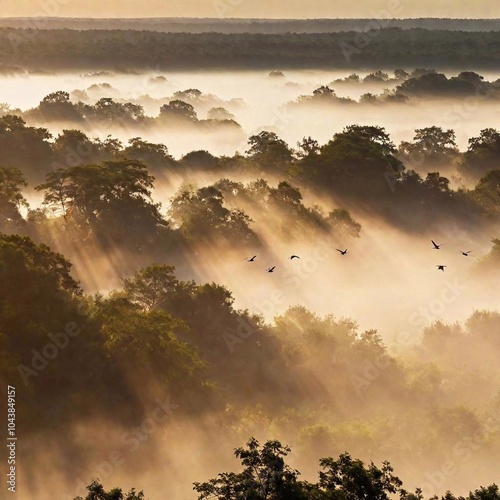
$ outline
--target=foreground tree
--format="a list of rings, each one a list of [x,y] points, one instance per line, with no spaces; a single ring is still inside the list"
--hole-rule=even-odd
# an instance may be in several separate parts
[[[397,494],[400,500],[423,500],[422,490],[417,488],[414,494],[402,489],[402,481],[393,474],[393,469],[388,462],[384,462],[381,469],[372,463],[367,468],[362,461],[352,458],[349,453],[341,454],[339,459],[325,458],[320,460],[320,464],[323,469],[319,474],[319,482],[314,484],[298,480],[300,473],[287,465],[283,459],[291,452],[289,446],[284,446],[278,441],[268,441],[262,447],[256,439],[252,438],[248,441],[246,448],[237,448],[234,455],[241,460],[243,471],[239,473],[223,473],[205,483],[194,483],[194,490],[199,493],[198,500],[210,499],[227,500],[386,500],[395,498]],[[488,487],[482,487],[466,497],[457,497],[448,491],[441,500],[500,500],[500,494],[498,486],[494,484]],[[431,500],[439,500],[435,495]]]
[[[91,484],[87,486],[88,494],[84,497],[78,496],[73,500],[142,500],[145,498],[142,491],[137,492],[133,487],[128,493],[124,494],[120,488],[114,488],[108,492],[106,492],[102,484],[98,480],[94,480]]]
[[[254,437],[248,441],[246,448],[237,448],[234,453],[244,467],[243,471],[239,473],[222,473],[216,478],[204,483],[195,483],[194,488],[199,494],[199,500],[213,498],[228,500],[236,499],[271,500],[286,499],[290,500],[307,499],[306,492],[307,486],[298,480],[299,472],[291,468],[285,463],[284,459],[291,451],[289,447],[283,445],[278,441],[268,441],[261,447],[259,443]]]

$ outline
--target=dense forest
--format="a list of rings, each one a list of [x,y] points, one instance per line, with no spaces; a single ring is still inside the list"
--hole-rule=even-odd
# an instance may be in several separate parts
[[[362,66],[370,68],[391,67],[438,67],[446,60],[446,67],[463,69],[496,68],[500,42],[500,31],[476,32],[418,29],[382,28],[378,26],[365,33],[357,31],[303,34],[292,33],[278,34],[163,33],[150,31],[110,30],[77,31],[68,29],[46,30],[0,28],[0,65],[40,71],[96,69],[102,68],[126,71],[150,68],[165,70],[238,69],[273,68],[350,68]]]
[[[376,26],[406,29],[414,29],[468,31],[498,31],[500,24],[499,19],[429,19],[390,19],[390,12],[381,11],[381,19],[311,19],[297,20],[285,19],[281,20],[271,19],[198,18],[145,18],[141,19],[55,18],[34,19],[18,18],[0,18],[0,27],[58,29],[92,30],[99,29],[139,30],[178,33],[260,33],[265,34],[294,33],[327,33],[347,31],[367,31]],[[231,12],[231,4],[221,3],[219,10],[221,15]]]
[[[216,19],[0,19],[0,380],[3,387],[15,387],[17,495],[36,500],[396,500],[499,500],[500,410],[500,125],[499,20],[391,19],[284,20]]]
[[[71,448],[74,464],[86,464],[94,453],[74,430],[82,425],[112,427],[118,434],[160,412],[176,433],[208,431],[199,437],[220,463],[225,463],[222,446],[214,450],[219,428],[230,442],[256,435],[296,443],[307,478],[312,477],[315,459],[335,452],[399,463],[404,475],[418,476],[427,497],[440,493],[451,473],[439,472],[450,459],[455,470],[463,470],[471,458],[489,461],[500,452],[498,367],[500,313],[477,309],[462,326],[438,321],[421,329],[421,338],[393,353],[383,341],[384,332],[361,330],[354,319],[317,314],[297,304],[269,319],[260,312],[235,308],[235,296],[226,286],[180,277],[196,275],[196,260],[223,254],[242,262],[247,253],[268,254],[271,237],[292,247],[302,241],[323,241],[334,248],[363,237],[363,228],[350,212],[352,206],[382,218],[391,226],[412,235],[444,230],[474,235],[478,228],[498,235],[500,179],[499,163],[500,132],[489,128],[470,139],[468,151],[459,152],[452,131],[433,127],[416,130],[414,139],[396,147],[382,127],[351,125],[323,145],[308,137],[293,148],[271,131],[250,136],[246,154],[218,158],[205,151],[194,151],[175,161],[166,146],[134,138],[125,146],[115,139],[94,140],[77,130],[66,130],[54,139],[47,130],[29,126],[19,117],[8,115],[0,119],[0,175],[1,234],[0,241],[0,342],[2,379],[23,388],[18,398],[19,423],[26,440],[50,439],[53,451]],[[273,441],[262,449],[251,440],[250,451],[237,451],[245,466],[255,460],[269,473],[269,494],[253,493],[253,498],[386,498],[397,491],[402,499],[422,499],[422,494],[406,492],[387,464],[380,470],[341,454],[339,461],[325,457],[319,483],[303,482],[281,459],[287,449]],[[237,492],[254,491],[257,478],[242,472],[195,485],[200,498],[241,498]],[[165,209],[155,200],[155,185],[177,175],[188,180],[212,172],[215,182],[202,186],[185,183],[174,193]],[[491,252],[475,265],[472,278],[499,276],[500,240],[494,239]],[[66,466],[66,482],[76,474],[80,497],[84,485],[105,476],[106,466],[93,464],[75,470]],[[452,189],[449,180],[431,168],[452,163],[473,187]],[[89,486],[88,498],[122,498],[119,489],[107,493],[96,481]],[[498,499],[498,489],[494,486],[473,492],[468,498]],[[330,200],[328,208],[306,202],[303,191]],[[119,448],[125,457],[143,438],[131,436]],[[30,207],[26,197],[33,187],[43,196],[41,205]],[[160,453],[148,432],[143,447],[153,457]],[[135,473],[145,473],[149,462],[133,463]],[[367,479],[347,481],[351,467]],[[33,475],[39,464],[25,458],[26,469]],[[360,496],[355,488],[368,488],[376,496]],[[432,169],[422,177],[412,166]],[[143,498],[133,491],[125,499]]]

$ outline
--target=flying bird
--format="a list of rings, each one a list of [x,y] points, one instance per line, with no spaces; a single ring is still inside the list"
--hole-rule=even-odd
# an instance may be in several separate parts
[[[274,266],[268,269],[267,270],[268,273],[273,273],[276,267],[277,266]]]
[[[258,255],[254,255],[254,256],[250,258],[248,258],[244,259],[247,260],[249,262],[254,262],[257,256]]]
[[[439,250],[442,245],[441,243],[440,245],[436,244],[432,239],[431,241],[434,247],[434,249]]]
[[[466,251],[468,252],[460,251],[464,257],[465,255],[467,258],[472,251]]]
[[[296,259],[300,259],[300,257],[296,255],[292,255],[289,259],[291,260]]]
[[[439,268],[437,269],[444,272],[446,267],[448,266],[443,265],[439,265],[435,267]]]
[[[348,251],[347,249],[343,251],[344,250],[336,249],[341,255],[346,255]]]

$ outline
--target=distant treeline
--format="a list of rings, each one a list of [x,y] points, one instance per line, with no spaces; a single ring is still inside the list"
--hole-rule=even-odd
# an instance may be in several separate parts
[[[338,33],[294,34],[277,34],[163,33],[152,31],[110,30],[77,31],[68,29],[56,30],[40,30],[0,28],[0,67],[18,67],[31,70],[91,69],[104,68],[119,70],[154,69],[164,70],[187,69],[224,69],[350,68],[411,67],[490,68],[497,67],[500,48],[500,31],[476,32],[393,28],[381,29],[374,25],[372,30],[365,33],[354,31]]]
[[[367,31],[373,28],[374,24],[383,24],[394,28],[409,29],[418,28],[432,30],[477,31],[500,31],[500,19],[446,19],[434,18],[412,19],[286,19],[279,20],[269,19],[171,18],[104,19],[82,18],[48,18],[38,19],[16,18],[5,18],[0,20],[0,27],[86,30],[101,29],[111,30],[115,29],[138,30],[179,33],[183,32],[190,33],[257,33],[272,34],[295,33],[327,33],[347,31]],[[382,18],[385,13],[380,12]]]

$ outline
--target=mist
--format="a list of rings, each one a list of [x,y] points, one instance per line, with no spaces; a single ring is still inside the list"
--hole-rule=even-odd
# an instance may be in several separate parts
[[[370,185],[344,190],[315,177],[315,162],[350,125],[383,127],[395,146],[389,157],[396,158],[401,141],[413,141],[416,129],[434,126],[454,130],[458,156],[467,151],[470,139],[499,124],[498,100],[427,96],[406,102],[363,103],[363,94],[388,95],[400,85],[399,81],[363,82],[370,70],[357,70],[361,83],[338,82],[354,71],[286,71],[272,76],[267,71],[221,72],[73,73],[0,77],[0,116],[20,115],[29,127],[44,127],[53,135],[44,142],[53,150],[59,166],[69,154],[57,150],[57,138],[66,130],[79,130],[90,140],[118,139],[122,145],[94,163],[142,160],[124,148],[136,137],[164,147],[161,165],[145,164],[143,175],[154,175],[130,201],[143,200],[148,212],[168,222],[153,237],[141,232],[145,220],[128,214],[114,219],[103,209],[104,230],[93,228],[96,208],[85,221],[81,207],[70,210],[46,199],[51,187],[33,188],[43,182],[38,164],[22,193],[29,205],[20,207],[26,223],[20,232],[62,254],[73,264],[71,275],[80,283],[87,309],[92,360],[87,364],[89,381],[104,363],[112,366],[110,392],[92,393],[84,411],[75,415],[63,405],[78,407],[87,396],[82,388],[52,411],[72,415],[63,426],[30,431],[29,453],[23,457],[20,476],[25,492],[35,499],[68,499],[85,494],[85,486],[98,477],[107,487],[144,489],[147,498],[195,499],[192,484],[239,467],[231,452],[253,435],[260,440],[278,439],[292,446],[291,465],[302,471],[305,480],[317,480],[318,459],[347,451],[367,462],[389,460],[411,490],[421,485],[428,496],[452,490],[460,494],[499,479],[495,460],[500,449],[498,428],[488,434],[487,419],[498,414],[500,392],[498,386],[498,268],[491,245],[500,228],[495,210],[480,212],[484,198],[475,195],[479,179],[466,178],[455,162],[425,165],[402,161],[407,171],[417,170],[421,189],[428,174],[439,170],[451,180],[450,198],[470,198],[456,209],[442,203],[442,211],[418,212],[397,189],[406,179],[389,180],[370,198]],[[143,352],[130,364],[123,355],[127,342],[115,349],[124,302],[134,320],[151,315],[154,308],[143,307],[131,290],[139,271],[153,264],[175,266],[175,291],[184,303],[171,337],[193,346],[192,358],[201,362],[164,383]],[[55,91],[69,92],[72,101],[94,107],[102,98],[144,107],[145,120],[61,120],[40,112],[40,101]],[[251,138],[264,131],[273,132],[296,154],[283,165],[251,152]],[[196,111],[196,120],[162,119],[160,109],[189,89],[198,89],[202,95],[181,97]],[[304,136],[318,140],[318,151],[309,165],[297,152]],[[307,98],[324,85],[334,90],[337,101],[317,103]],[[431,477],[451,455],[456,471],[436,484]],[[464,454],[462,440],[480,432],[485,444]],[[90,165],[95,158],[90,153],[64,165],[63,170]],[[174,385],[198,370],[204,374],[187,388]],[[500,72],[479,71],[487,82],[497,82]],[[210,209],[225,222],[196,218]],[[124,402],[105,408],[122,389]],[[213,108],[223,108],[220,120],[209,114]],[[108,230],[115,224],[124,233],[117,236]],[[173,321],[175,309],[160,310]],[[97,354],[102,341],[106,363]],[[235,339],[236,324],[246,334]],[[216,284],[226,288],[232,299],[225,296]],[[441,71],[451,78],[458,72]],[[432,240],[443,246],[434,250]]]

